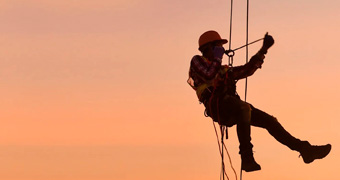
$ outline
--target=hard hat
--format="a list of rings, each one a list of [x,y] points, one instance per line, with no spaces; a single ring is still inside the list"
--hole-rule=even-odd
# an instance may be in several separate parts
[[[202,34],[199,39],[199,48],[208,43],[212,42],[219,41],[223,44],[227,43],[229,41],[225,39],[220,38],[222,37],[215,31],[211,30],[209,31],[208,31]]]

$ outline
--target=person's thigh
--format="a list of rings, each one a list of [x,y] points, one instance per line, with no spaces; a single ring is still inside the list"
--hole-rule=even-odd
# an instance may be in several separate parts
[[[274,123],[278,123],[277,119],[273,116],[259,109],[258,109],[251,105],[251,110],[252,108],[251,115],[251,125],[258,127],[265,128],[269,125]]]

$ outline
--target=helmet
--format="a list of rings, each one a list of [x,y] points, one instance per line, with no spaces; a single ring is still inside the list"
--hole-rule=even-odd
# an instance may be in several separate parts
[[[204,45],[211,42],[219,41],[224,44],[228,42],[228,40],[224,39],[220,38],[222,37],[215,31],[212,30],[208,31],[202,34],[199,39],[199,48],[200,48]]]

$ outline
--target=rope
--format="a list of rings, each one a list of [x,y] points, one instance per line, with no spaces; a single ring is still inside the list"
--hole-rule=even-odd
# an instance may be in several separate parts
[[[214,121],[212,121],[213,123],[214,128],[218,144],[219,148],[220,156],[222,157],[222,152],[221,144],[220,143],[218,134]],[[227,178],[229,180],[229,178],[225,171],[225,168],[224,163],[223,163],[222,170],[223,173]],[[222,163],[223,161],[223,159],[224,158],[222,158]]]
[[[245,47],[252,44],[262,40],[265,38],[261,38],[259,39],[254,41],[250,43],[247,43],[247,44],[233,50],[231,51],[235,51]]]
[[[214,121],[212,121],[216,136],[218,145],[219,147],[219,151],[222,158],[222,150],[220,150],[224,148],[226,150],[229,160],[229,162],[234,173],[236,180],[238,180],[237,174],[234,167],[233,166],[230,155],[226,146],[224,143],[222,144],[222,148],[221,149],[221,145],[220,143],[218,134]],[[222,163],[223,161],[223,165],[222,167],[223,173],[227,178],[229,180],[229,178],[225,170],[225,165],[223,160]],[[222,135],[221,139],[223,139],[223,135],[222,132],[225,132],[223,131],[225,130],[221,131],[221,137]],[[220,141],[223,142],[224,142],[225,141]],[[222,127],[221,125],[220,128]],[[222,173],[221,174],[222,176]]]
[[[230,11],[230,22],[229,39],[229,50],[227,51],[232,52],[231,56],[228,52],[228,64],[231,68],[233,65],[233,61],[234,51],[236,51],[231,49],[232,41],[232,28],[233,12],[233,0],[231,0]],[[232,164],[230,156],[228,151],[223,141],[223,137],[221,140],[222,144],[223,142],[224,147],[226,150],[229,158],[230,164],[234,172],[236,179],[237,180],[237,174]],[[241,173],[241,177],[242,179],[242,175]],[[242,173],[242,168],[241,171]],[[223,147],[222,148],[223,150]]]
[[[227,51],[228,59],[228,64],[231,68],[233,65],[233,57],[235,53],[234,52],[239,49],[246,47],[246,63],[248,63],[249,57],[249,45],[264,39],[262,38],[257,40],[250,43],[249,42],[249,0],[247,0],[247,5],[246,24],[246,45],[240,47],[233,50],[231,49],[232,41],[232,29],[233,9],[233,0],[231,0],[230,15],[230,24],[229,43],[229,50]],[[222,171],[221,175],[223,176],[223,180],[224,180],[224,176],[225,174],[228,180],[229,180],[229,178],[226,173],[225,171],[224,158],[224,154],[223,149],[224,147],[228,155],[231,166],[235,174],[237,180],[237,174],[234,168],[233,167],[229,153],[224,143],[223,136],[224,138],[224,129],[220,124],[221,135],[221,139],[222,149],[218,138],[218,134],[214,123],[214,127],[218,142],[220,154],[222,159]],[[248,78],[246,78],[245,83],[245,102],[247,102],[247,96]],[[242,167],[240,169],[240,180],[242,180]],[[242,161],[241,164],[242,165]]]
[[[246,31],[246,45],[244,45],[240,47],[233,50],[231,49],[232,41],[232,29],[233,9],[233,0],[231,0],[230,19],[230,24],[229,45],[229,50],[225,51],[228,56],[228,63],[229,67],[233,67],[233,56],[235,55],[235,51],[240,49],[246,47],[246,63],[248,63],[249,55],[249,51],[248,46],[259,41],[265,39],[263,38],[259,39],[250,43],[249,42],[249,0],[247,0]],[[231,167],[235,175],[236,179],[237,180],[237,174],[232,164],[231,158],[226,146],[224,143],[224,132],[226,127],[222,125],[221,126],[220,120],[218,115],[218,122],[220,125],[221,137],[221,142],[220,144],[219,138],[214,121],[212,121],[217,139],[219,150],[222,160],[222,164],[220,178],[223,177],[223,180],[225,180],[224,177],[226,176],[228,180],[229,180],[229,178],[225,170],[224,158],[224,154],[223,149],[225,149],[227,153]],[[246,78],[245,83],[245,101],[246,103],[247,94],[248,78]],[[240,169],[240,180],[242,180],[242,167]],[[218,113],[219,115],[218,109],[219,111],[218,103],[219,103],[217,98],[217,115]],[[212,97],[210,97],[210,109],[211,111],[211,105]],[[208,117],[207,113],[205,110],[205,116]],[[241,166],[242,166],[242,162],[241,161]],[[216,86],[214,89],[215,90]],[[222,143],[222,148],[221,146]]]
[[[222,164],[221,166],[222,168],[222,176],[223,178],[221,179],[225,180],[224,176],[225,178],[224,174],[227,174],[225,170],[224,157],[224,151],[223,146],[225,146],[224,143],[224,139],[223,141],[224,135],[224,129],[225,129],[221,124],[220,127],[221,136],[222,152],[221,156],[222,160]],[[230,179],[228,178],[230,177],[226,176],[228,180]]]
[[[219,146],[221,153],[222,162],[223,180],[224,180],[224,174],[226,174],[227,175],[225,171],[224,160],[223,148],[224,146],[226,150],[229,158],[230,163],[231,161],[230,156],[228,151],[227,150],[223,140],[224,130],[222,126],[220,124],[221,136],[222,149],[219,144]],[[229,51],[233,51],[231,50],[232,40],[232,28],[233,10],[233,0],[231,0],[230,13],[230,25],[229,42]],[[231,68],[233,65],[233,55],[229,55],[228,53],[228,64]],[[237,175],[235,172],[236,180],[237,180]],[[228,178],[230,177],[226,176],[228,180],[230,179]],[[218,111],[218,106],[217,109]],[[215,130],[216,132],[216,127]],[[232,167],[233,168],[234,171],[234,168]],[[215,128],[215,125],[214,126]],[[217,136],[217,133],[216,134]],[[231,165],[232,166],[232,163]]]
[[[237,176],[237,174],[233,166],[230,155],[228,151],[226,146],[224,145],[226,144],[223,144],[228,156],[229,160],[229,162],[234,173],[236,178],[236,180],[238,179]]]
[[[227,153],[232,170],[233,169],[236,179],[237,180],[237,174],[232,164],[232,162],[228,151],[224,143],[224,138],[223,140],[224,134],[224,132],[226,127],[223,127],[219,121],[220,126],[221,134],[221,139],[222,149],[220,146],[219,140],[218,142],[221,155],[222,161],[223,180],[224,180],[224,174],[225,174],[228,180],[229,180],[229,178],[225,171],[224,156],[223,149],[225,149]],[[231,0],[230,13],[230,22],[229,45],[229,52],[232,52],[232,54],[229,54],[228,52],[228,64],[231,68],[233,65],[233,60],[234,52],[231,48],[232,42],[232,29],[233,11],[233,0]],[[216,130],[215,123],[214,125],[215,131],[218,140],[218,135]],[[218,110],[218,106],[217,107],[217,112]],[[217,103],[218,104],[218,100]],[[218,119],[219,120],[219,116]]]
[[[246,63],[248,63],[248,59],[249,57],[248,58],[249,47],[248,49],[249,45],[248,47],[249,31],[249,0],[247,0],[247,12],[246,27]],[[245,102],[247,102],[247,91],[248,81],[248,77],[246,77],[245,84]]]
[[[228,63],[231,68],[233,64],[233,60],[234,52],[235,51],[244,47],[246,47],[246,63],[248,63],[249,55],[249,50],[248,46],[258,41],[262,40],[263,39],[259,39],[253,42],[249,43],[249,0],[247,0],[247,6],[246,25],[246,45],[240,47],[234,50],[231,49],[232,35],[232,25],[233,7],[233,0],[231,0],[230,20],[230,25],[229,44],[229,48],[228,52],[231,52],[233,53],[231,54],[228,53]],[[248,82],[248,78],[246,78],[245,83],[245,103],[247,100],[247,92]],[[222,138],[221,140],[222,146],[224,146],[226,150],[227,150],[224,144],[223,137],[223,133],[221,128],[221,132]],[[224,169],[223,154],[223,147],[222,148],[222,152],[220,151],[221,153],[223,170],[226,170]],[[242,167],[240,169],[240,180],[242,180]],[[237,175],[235,170],[233,169],[234,172],[236,176],[236,180],[237,179]],[[228,152],[229,160],[230,158],[229,154]],[[241,161],[241,166],[242,166],[242,162]],[[223,180],[224,180],[224,176],[223,175]],[[231,159],[230,162],[231,164]]]
[[[237,180],[237,175],[235,170],[231,162],[231,158],[227,149],[224,143],[224,133],[226,129],[226,127],[222,125],[221,124],[219,113],[219,100],[218,98],[216,103],[217,105],[216,110],[217,108],[217,116],[218,122],[220,125],[221,141],[221,145],[219,139],[219,138],[214,121],[212,121],[213,123],[214,128],[218,144],[219,148],[220,155],[222,160],[221,159],[222,163],[221,167],[220,180],[222,176],[222,179],[225,180],[225,175],[227,178],[227,180],[229,180],[229,176],[227,174],[225,170],[224,157],[224,155],[223,146],[226,151],[228,156],[231,167],[233,170],[235,174],[236,180]],[[210,112],[212,108],[211,104],[212,104],[213,95],[211,95],[210,99],[209,100]],[[212,94],[213,94],[215,93],[216,88],[215,86]]]
[[[230,26],[229,41],[229,51],[233,51],[231,50],[232,38],[232,25],[233,9],[233,0],[231,0],[231,4],[230,17]],[[227,56],[229,57],[228,60],[228,64],[231,68],[233,64],[233,56]]]
[[[225,180],[225,178],[224,178],[226,173],[225,169],[224,158],[224,153],[223,149],[224,141],[223,139],[224,135],[224,130],[222,125],[221,124],[219,113],[219,98],[217,98],[217,103],[216,101],[217,107],[217,113],[218,123],[220,124],[221,140],[222,148],[220,147],[218,148],[221,148],[221,160],[222,158],[221,163],[222,163],[221,166],[221,176],[223,177],[222,180]],[[229,180],[229,178],[227,174],[226,176],[228,180]],[[214,89],[214,93],[216,89],[216,88],[215,86]],[[211,98],[211,100],[213,96],[212,94]]]
[[[229,153],[224,143],[224,133],[226,130],[226,126],[221,125],[221,123],[219,113],[219,100],[218,98],[216,103],[217,105],[216,110],[217,108],[217,116],[218,122],[220,126],[221,140],[221,144],[220,144],[217,131],[213,120],[213,123],[214,127],[218,143],[219,147],[219,149],[222,161],[221,169],[220,180],[222,175],[222,179],[225,180],[225,175],[227,178],[227,180],[229,180],[229,176],[227,174],[225,170],[224,156],[224,152],[223,150],[225,149],[227,153],[232,170],[233,169],[236,179],[237,180],[237,174],[232,164],[231,158]],[[211,105],[213,94],[210,98],[210,111],[211,109]],[[213,92],[215,92],[216,88],[215,86]]]
[[[249,47],[248,49],[249,45],[249,0],[247,0],[247,7],[246,24],[246,63],[248,63],[249,55],[248,57],[249,53]],[[245,102],[247,102],[247,93],[248,81],[248,77],[246,77],[245,84]],[[240,180],[242,180],[242,159],[241,161]]]

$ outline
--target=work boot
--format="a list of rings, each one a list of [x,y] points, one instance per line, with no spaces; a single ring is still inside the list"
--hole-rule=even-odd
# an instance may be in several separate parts
[[[248,154],[250,155],[241,155],[242,162],[241,169],[247,172],[258,171],[256,170],[261,170],[261,166],[256,162],[253,156],[253,154]]]
[[[316,146],[312,145],[311,144],[307,142],[303,142],[304,144],[301,149],[300,152],[300,156],[302,156],[303,160],[306,164],[308,164],[312,162],[316,159],[321,159],[327,156],[329,153],[331,149],[331,145],[329,144],[320,146]]]

